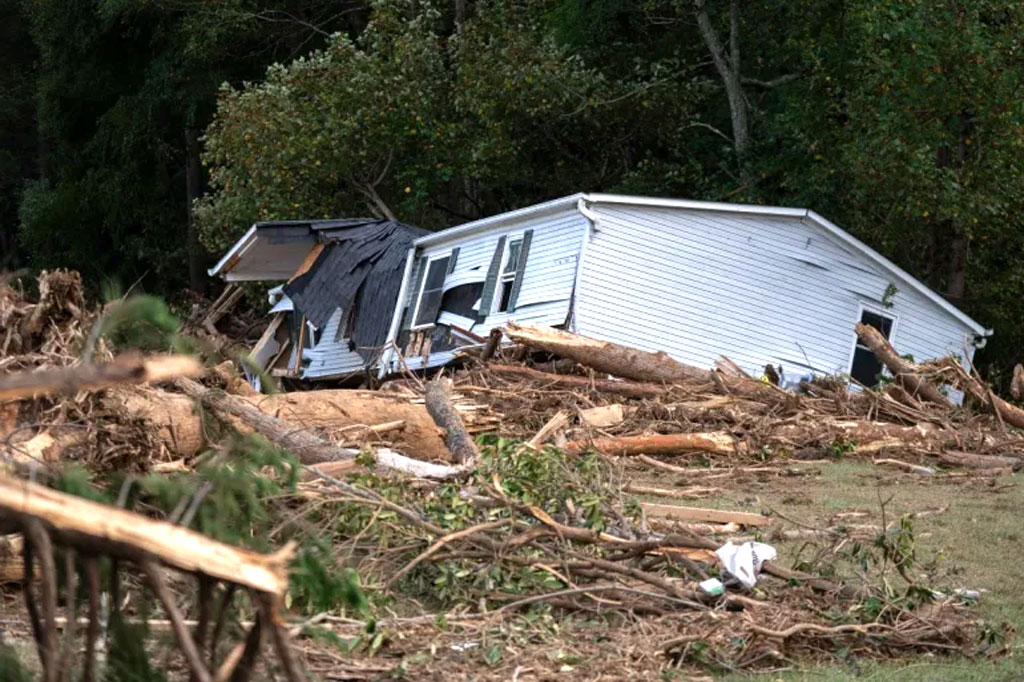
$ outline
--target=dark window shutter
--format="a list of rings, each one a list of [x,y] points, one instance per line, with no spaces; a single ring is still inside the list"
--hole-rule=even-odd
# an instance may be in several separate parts
[[[422,283],[426,273],[426,266],[427,260],[425,256],[420,256],[417,261],[417,264],[411,281],[413,285],[409,293],[408,304],[404,312],[401,330],[409,329],[412,325],[412,318]]]
[[[529,253],[532,238],[533,230],[531,229],[525,231],[522,241],[517,269],[509,298],[508,311],[515,311],[518,296],[520,291]]]
[[[459,247],[454,247],[450,255],[450,258],[446,274],[451,274],[455,269],[460,249]]]
[[[482,319],[487,317],[490,313],[506,241],[506,235],[499,238],[491,263],[488,271],[481,296],[481,300],[478,315]]]

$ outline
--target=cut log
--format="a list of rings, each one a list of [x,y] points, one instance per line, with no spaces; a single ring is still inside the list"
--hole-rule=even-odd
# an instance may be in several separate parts
[[[593,391],[633,398],[655,398],[665,395],[668,389],[663,385],[619,380],[595,379],[579,376],[554,374],[522,366],[493,364],[489,366],[489,371],[502,375],[515,377],[543,383],[548,387],[555,387],[581,391]]]
[[[1014,471],[1019,470],[1022,463],[1019,458],[961,452],[944,452],[938,454],[938,459],[945,464],[970,469],[986,469],[1009,468]]]
[[[462,419],[452,403],[452,383],[450,379],[440,376],[427,384],[425,392],[425,404],[427,410],[437,425],[445,430],[445,443],[456,462],[468,468],[473,466],[479,456],[479,452]]]
[[[124,420],[139,419],[150,425],[153,434],[158,436],[168,451],[176,457],[188,459],[199,453],[205,445],[204,425],[201,415],[196,411],[194,401],[183,395],[145,386],[132,387],[122,387],[107,391],[100,401],[105,408],[122,416]]]
[[[108,363],[100,365],[86,364],[63,368],[14,373],[0,378],[0,401],[34,397],[59,393],[73,393],[85,390],[96,390],[116,385],[137,384],[160,381],[180,376],[196,376],[202,373],[202,367],[194,358],[186,356],[163,356],[146,358],[134,355],[120,357]]]
[[[217,542],[186,528],[56,491],[37,484],[0,475],[0,516],[20,524],[32,520],[42,523],[52,536],[60,542],[93,554],[101,552],[136,560],[154,558],[169,566],[188,572],[201,573],[262,592],[282,596],[288,588],[287,565],[295,548],[291,544],[272,554],[266,555]]]
[[[569,443],[566,447],[566,451],[572,454],[577,454],[591,448],[603,453],[622,456],[660,454],[664,455],[679,454],[687,452],[706,452],[718,454],[734,454],[746,451],[746,445],[727,433],[721,432],[667,434],[647,436],[631,436],[616,438],[602,438],[591,441],[578,441]]]
[[[901,358],[886,338],[874,327],[858,322],[855,327],[856,333],[861,340],[872,352],[892,373],[896,381],[913,396],[918,396],[931,402],[946,406],[950,405],[947,397],[934,385],[923,379],[920,375],[921,371],[919,367]]]
[[[209,389],[189,379],[181,378],[174,380],[174,385],[209,409],[232,416],[273,443],[292,452],[305,465],[354,459],[362,452],[356,449],[341,447],[316,435],[310,431],[263,412],[244,399],[216,390]],[[373,451],[378,466],[416,476],[445,479],[461,475],[465,470],[461,467],[436,465],[406,457],[388,449],[382,448]]]
[[[510,322],[504,332],[514,341],[570,359],[601,372],[628,379],[645,382],[709,382],[709,372],[676,361],[663,352],[652,353],[621,345],[589,338],[552,328],[521,324]]]
[[[650,503],[641,503],[641,507],[646,515],[654,517],[692,521],[719,523],[734,523],[742,525],[763,526],[770,524],[770,519],[760,514],[734,511]]]

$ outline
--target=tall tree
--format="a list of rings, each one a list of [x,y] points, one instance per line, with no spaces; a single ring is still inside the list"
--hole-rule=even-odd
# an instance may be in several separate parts
[[[32,34],[39,51],[39,132],[44,144],[40,163],[47,172],[26,191],[20,210],[22,241],[38,265],[66,265],[82,269],[93,282],[112,275],[127,283],[145,274],[149,283],[170,292],[186,282],[198,291],[205,287],[206,254],[196,236],[190,209],[203,190],[204,180],[199,160],[201,131],[210,121],[220,83],[254,77],[275,60],[292,58],[321,43],[333,31],[358,25],[363,4],[317,0],[282,2],[244,0],[210,3],[188,0],[40,0],[32,4]]]
[[[36,174],[35,162],[38,154],[35,124],[34,87],[36,51],[31,39],[29,25],[21,0],[0,0],[0,42],[4,47],[4,67],[0,72],[0,271],[20,265],[21,258],[17,242],[17,209],[25,181]]]

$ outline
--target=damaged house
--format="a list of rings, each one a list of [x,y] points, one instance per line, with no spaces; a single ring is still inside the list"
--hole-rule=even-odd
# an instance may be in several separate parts
[[[323,220],[256,223],[209,272],[231,282],[268,282],[284,280],[284,284],[271,289],[271,322],[250,355],[253,364],[277,376],[313,379],[346,377],[375,366],[390,331],[391,309],[401,287],[408,253],[415,238],[427,234],[422,230],[390,220]],[[258,375],[249,377],[256,384]]]
[[[316,263],[325,256],[280,240],[281,260],[274,259],[271,238],[252,254],[253,268],[213,269],[228,279],[258,267],[292,278],[282,291],[317,331],[308,346],[308,369],[328,353],[324,333],[332,328],[339,339],[349,339],[347,361],[332,363],[329,372],[358,371],[375,366],[380,376],[401,369],[435,367],[451,362],[462,348],[483,342],[490,330],[511,321],[564,328],[588,336],[667,354],[688,364],[709,368],[722,354],[757,376],[770,364],[792,378],[812,374],[847,374],[866,386],[876,384],[882,367],[870,352],[859,346],[853,328],[857,321],[874,326],[903,350],[922,360],[950,353],[969,356],[992,333],[903,270],[820,215],[808,210],[602,194],[577,194],[428,234],[401,226],[380,265],[362,260],[365,247],[335,254],[340,273],[364,272],[367,283],[376,267],[385,267],[388,286],[363,290],[364,284],[314,285]],[[360,228],[321,229],[304,222],[312,244],[326,244],[349,229],[365,229],[381,221],[359,221]],[[345,310],[354,315],[355,330],[362,318],[377,317],[371,334],[349,334]],[[302,377],[333,376],[303,368]]]

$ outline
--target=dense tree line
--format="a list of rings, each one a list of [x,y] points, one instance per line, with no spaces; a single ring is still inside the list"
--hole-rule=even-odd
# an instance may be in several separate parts
[[[0,234],[8,265],[19,259],[36,267],[71,264],[92,276],[144,277],[150,289],[201,288],[207,251],[220,251],[256,219],[390,214],[427,228],[438,228],[579,190],[625,192],[813,207],[883,252],[997,331],[984,356],[995,370],[1024,359],[1017,317],[1024,292],[1024,8],[1009,0],[951,3],[926,0],[456,0],[292,1],[110,0],[0,0],[13,71],[3,75]]]

